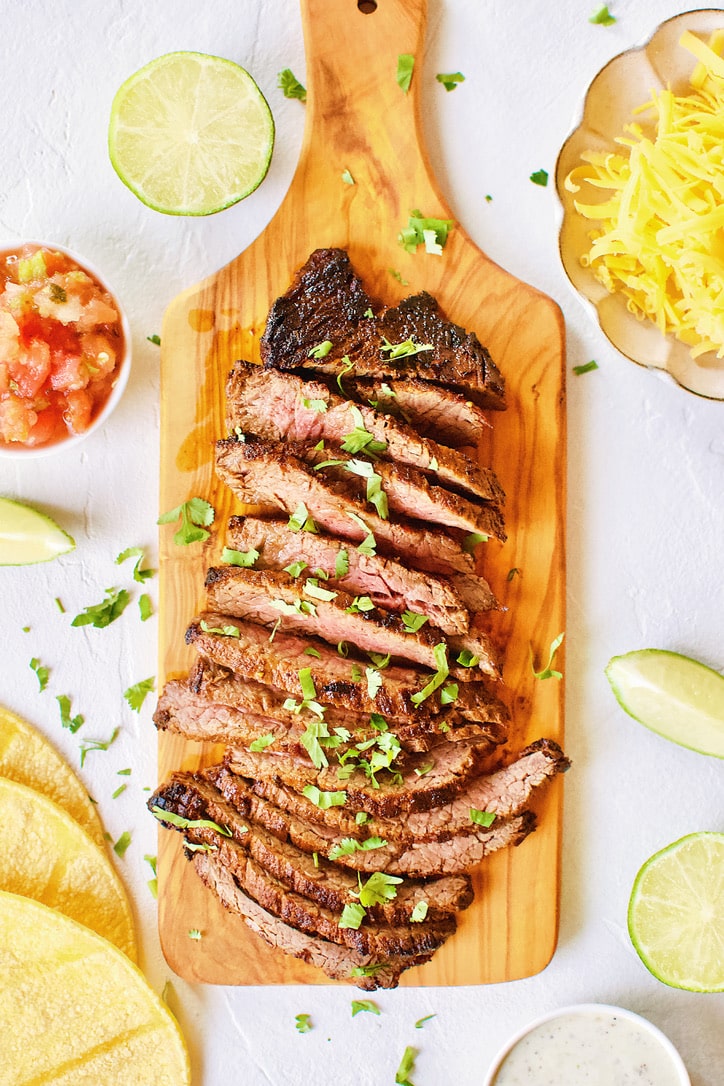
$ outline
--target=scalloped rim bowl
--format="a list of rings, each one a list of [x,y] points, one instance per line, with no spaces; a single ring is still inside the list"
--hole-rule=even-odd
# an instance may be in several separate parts
[[[632,110],[649,99],[652,89],[670,85],[674,93],[686,93],[695,61],[677,42],[685,29],[706,38],[715,30],[724,28],[724,10],[702,9],[687,12],[662,22],[650,37],[640,45],[616,56],[599,72],[588,88],[581,111],[558,156],[555,172],[555,185],[561,216],[559,251],[564,270],[571,285],[613,346],[632,362],[668,373],[682,388],[701,396],[717,400],[724,400],[724,359],[710,352],[694,360],[687,347],[672,335],[662,335],[652,322],[639,320],[627,310],[623,294],[611,294],[579,260],[591,245],[588,236],[592,224],[575,211],[572,194],[564,189],[565,178],[579,162],[583,150],[616,150],[614,139],[632,119]]]
[[[497,1054],[485,1078],[483,1086],[495,1086],[497,1076],[505,1060],[520,1041],[539,1027],[563,1017],[600,1015],[625,1019],[656,1040],[670,1062],[671,1068],[677,1078],[677,1086],[691,1086],[691,1081],[680,1054],[668,1037],[657,1027],[646,1018],[630,1010],[612,1005],[592,1003],[583,1003],[564,1007],[540,1016],[518,1031],[503,1047]],[[531,1085],[535,1081],[530,1079]]]
[[[120,361],[117,379],[105,404],[86,430],[79,434],[70,434],[61,440],[45,446],[29,447],[18,446],[14,448],[0,443],[0,459],[13,459],[18,461],[52,455],[77,445],[103,425],[109,417],[121,399],[126,387],[130,372],[132,356],[131,331],[128,317],[117,293],[97,267],[80,254],[66,246],[53,242],[32,240],[11,241],[0,245],[0,252],[17,249],[27,245],[63,253],[71,259],[83,270],[88,272],[112,297],[117,307],[123,336],[123,350]]]

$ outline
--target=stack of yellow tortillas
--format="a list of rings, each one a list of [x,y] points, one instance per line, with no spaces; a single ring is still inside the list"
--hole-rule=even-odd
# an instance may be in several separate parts
[[[130,902],[105,849],[101,823],[80,780],[40,734],[12,713],[0,708],[0,1037],[0,1086],[40,1081],[49,1086],[146,1086],[183,1086],[190,1081],[188,1054],[176,1021],[136,967],[136,939]]]

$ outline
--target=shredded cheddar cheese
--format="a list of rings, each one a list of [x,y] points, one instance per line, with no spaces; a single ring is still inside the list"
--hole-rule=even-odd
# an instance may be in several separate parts
[[[643,123],[633,120],[616,140],[621,152],[586,152],[565,180],[566,190],[578,194],[586,186],[601,193],[601,202],[573,201],[578,213],[597,224],[590,234],[591,248],[581,259],[610,292],[623,292],[628,310],[638,318],[652,320],[663,333],[671,333],[690,346],[693,357],[712,351],[724,357],[724,86],[724,30],[715,33],[707,44],[686,30],[679,41],[698,61],[690,80],[692,93],[677,97],[667,88],[652,93],[651,100],[634,111]]]

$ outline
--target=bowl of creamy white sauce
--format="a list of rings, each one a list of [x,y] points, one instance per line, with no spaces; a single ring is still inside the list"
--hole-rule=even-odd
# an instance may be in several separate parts
[[[484,1086],[622,1086],[691,1086],[690,1079],[680,1055],[671,1042],[657,1027],[641,1016],[623,1008],[601,1004],[581,1004],[560,1009],[538,1018],[510,1039],[498,1054],[484,1081]]]

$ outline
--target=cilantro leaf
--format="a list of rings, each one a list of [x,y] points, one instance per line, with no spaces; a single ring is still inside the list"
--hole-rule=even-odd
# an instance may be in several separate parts
[[[178,545],[188,545],[194,542],[206,540],[210,534],[207,529],[215,522],[215,510],[207,501],[198,497],[193,497],[175,508],[161,515],[156,522],[160,525],[172,523],[180,518],[181,525],[174,535],[174,543]]]
[[[436,1017],[436,1014],[430,1014],[417,1020],[415,1024],[415,1029],[421,1029],[426,1022]]]
[[[434,349],[432,344],[417,344],[412,337],[397,344],[393,344],[383,336],[383,344],[380,349],[384,352],[388,352],[388,358],[393,359],[413,356],[423,352],[430,351]]]
[[[397,895],[397,886],[403,882],[402,878],[388,875],[378,871],[370,875],[366,882],[360,885],[359,893],[356,895],[363,906],[368,908],[377,904],[383,904],[387,901],[394,900]]]
[[[73,733],[77,732],[84,722],[84,717],[79,714],[74,717],[70,717],[71,707],[71,699],[66,695],[60,695],[56,697],[59,706],[62,727],[69,729]]]
[[[410,88],[415,62],[415,58],[413,54],[398,54],[396,77],[397,82],[403,92],[407,94]]]
[[[275,736],[269,733],[259,737],[248,745],[251,752],[263,752],[267,747],[273,743]]]
[[[75,627],[90,625],[96,628],[105,628],[121,615],[130,601],[130,596],[127,590],[123,589],[110,588],[105,590],[105,598],[101,603],[88,606],[72,620],[71,625]]]
[[[240,631],[238,627],[233,625],[225,625],[221,627],[214,627],[209,625],[203,618],[200,622],[200,627],[202,631],[207,633],[238,638],[240,637]]]
[[[131,835],[129,831],[124,831],[113,845],[114,852],[121,858],[123,857],[131,842]]]
[[[35,673],[39,683],[39,688],[40,692],[45,691],[49,677],[49,669],[41,664],[39,658],[33,657],[30,662],[29,666]]]
[[[535,184],[542,187],[546,187],[548,183],[548,172],[544,169],[540,169],[533,172],[530,176],[530,181]]]
[[[375,609],[375,606],[372,600],[369,596],[355,596],[351,604],[345,609],[346,613],[356,613],[369,612]]]
[[[346,548],[341,548],[337,553],[335,559],[335,567],[334,574],[335,578],[340,579],[344,578],[349,573],[349,555]]]
[[[487,534],[477,532],[473,532],[466,535],[463,541],[463,550],[468,553],[473,554],[476,547],[479,543],[488,541],[489,538]]]
[[[89,752],[98,751],[105,751],[109,749],[119,733],[119,728],[115,728],[108,740],[89,740],[81,745],[80,754],[80,764],[82,769],[86,756]]]
[[[143,561],[144,555],[143,549],[139,547],[132,547],[126,549],[119,554],[115,560],[115,564],[120,565],[130,557],[134,557],[138,560],[134,563],[133,578],[137,583],[144,583],[146,580],[155,575],[156,570],[149,568],[141,569],[141,565]]]
[[[147,341],[148,341],[155,345],[160,346],[161,344],[161,337],[157,334],[153,334],[146,337]]]
[[[293,578],[299,577],[303,570],[307,567],[307,563],[301,560],[284,567],[284,572],[286,572]]]
[[[420,900],[415,905],[410,915],[410,921],[414,923],[419,923],[424,921],[428,912],[428,903],[424,900]]]
[[[358,851],[367,851],[379,849],[387,846],[387,841],[377,836],[373,836],[363,841],[351,837],[341,838],[339,842],[332,847],[328,855],[328,860],[333,861],[342,856],[351,855]]]
[[[332,348],[332,341],[325,340],[310,348],[307,356],[318,360],[327,356]]]
[[[295,1017],[295,1027],[299,1033],[307,1033],[311,1031],[313,1027],[310,1014],[297,1014]]]
[[[356,183],[354,178],[349,170],[345,169],[342,174],[341,178],[344,183],[349,185],[353,185]]]
[[[415,1060],[417,1055],[417,1050],[409,1045],[405,1050],[395,1076],[395,1083],[398,1086],[413,1086],[409,1079],[410,1074],[414,1071]]]
[[[365,668],[365,674],[367,682],[367,690],[369,699],[374,699],[383,684],[383,680],[378,670],[372,667]]]
[[[415,253],[418,246],[424,244],[428,252],[433,251],[436,255],[440,255],[441,249],[445,246],[449,232],[454,226],[454,221],[423,216],[419,210],[412,210],[409,214],[407,226],[402,229],[398,236],[398,241],[408,253]],[[426,232],[434,237],[425,237]],[[431,240],[433,245],[431,250]]]
[[[404,611],[401,617],[406,632],[412,633],[416,632],[429,621],[429,617],[423,614],[410,611]]]
[[[193,928],[187,932],[189,938],[195,941],[200,941],[202,938],[202,933],[199,929]]]
[[[138,604],[139,604],[140,621],[146,621],[153,613],[151,600],[149,594],[143,593],[139,598]]]
[[[442,84],[448,92],[455,90],[457,85],[465,81],[465,78],[463,74],[459,72],[453,73],[438,73],[436,76],[436,80]]]
[[[534,677],[541,680],[551,678],[562,679],[562,673],[552,669],[552,665],[554,657],[564,638],[565,634],[562,631],[550,644],[548,661],[544,668],[539,671],[535,670],[532,647],[530,647],[530,661]]]
[[[222,826],[214,821],[206,819],[201,819],[191,820],[164,809],[156,804],[150,811],[159,821],[166,822],[179,829],[209,828],[227,837],[231,837],[233,832],[226,826]]]
[[[444,683],[448,676],[449,672],[449,667],[447,659],[447,646],[443,641],[434,647],[433,652],[437,667],[437,671],[429,682],[418,692],[412,695],[412,701],[417,707],[432,694]]]
[[[589,23],[596,25],[611,26],[618,20],[610,12],[607,5],[604,5],[593,15],[589,19]]]
[[[573,373],[576,375],[581,375],[595,370],[599,368],[597,363],[594,359],[587,363],[578,365],[572,367]]]
[[[256,549],[252,548],[248,551],[241,551],[224,547],[222,553],[222,561],[233,566],[244,568],[252,568],[259,557],[259,553]]]
[[[152,895],[156,900],[158,895],[157,862],[157,858],[155,855],[145,854],[144,859],[150,866],[154,877],[146,882]]]
[[[512,581],[516,575],[521,576],[521,569],[518,567],[512,567],[508,572],[507,577],[507,581]]]
[[[344,906],[337,926],[341,929],[351,929],[358,930],[366,914],[366,909],[361,905],[357,903],[349,903]]]
[[[344,806],[348,794],[344,791],[322,791],[314,785],[307,785],[302,790],[302,794],[316,806],[321,810],[326,810],[335,806]]]
[[[278,86],[282,91],[285,97],[291,99],[297,99],[302,102],[306,102],[307,93],[305,88],[297,79],[288,67],[278,73]]]
[[[484,811],[470,806],[469,813],[471,822],[484,828],[489,828],[495,820],[496,816],[495,812]]]
[[[461,666],[467,668],[472,668],[477,666],[480,662],[480,658],[468,649],[464,649],[457,655],[456,662]]]
[[[351,1013],[353,1018],[359,1013],[365,1012],[374,1014],[380,1016],[381,1010],[372,1000],[353,1000],[351,1003]]]
[[[155,677],[150,677],[131,686],[124,691],[123,696],[131,709],[139,713],[147,695],[155,689]]]
[[[440,698],[440,705],[446,705],[454,703],[458,699],[459,688],[457,683],[450,682],[444,685],[441,691]]]
[[[307,509],[306,505],[303,502],[298,505],[293,514],[289,517],[288,526],[292,532],[297,532],[303,530],[315,534],[317,533],[317,528]]]

